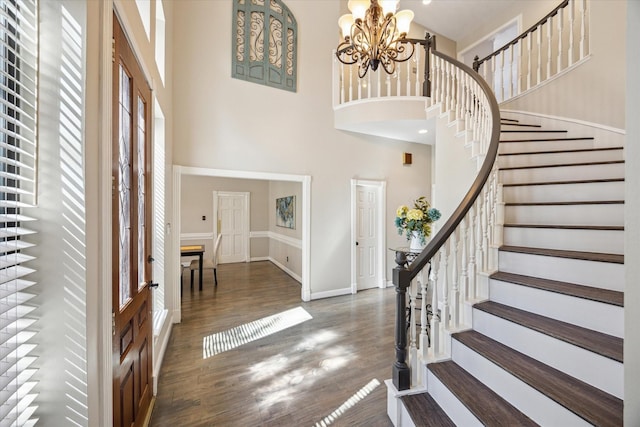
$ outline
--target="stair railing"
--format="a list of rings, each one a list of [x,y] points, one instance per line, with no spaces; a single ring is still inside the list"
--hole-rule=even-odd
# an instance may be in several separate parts
[[[526,91],[575,66],[588,56],[589,52],[588,28],[589,24],[587,4],[587,0],[564,0],[543,18],[520,35],[494,52],[481,59],[475,56],[473,66],[474,70],[481,74],[487,82],[492,82],[497,99],[501,102],[517,96]]]
[[[464,311],[465,302],[485,293],[480,288],[479,274],[493,267],[496,258],[490,255],[491,244],[496,239],[493,230],[499,215],[495,208],[498,198],[497,172],[495,168],[500,132],[500,110],[492,90],[483,78],[466,65],[435,50],[433,42],[430,51],[431,98],[427,105],[441,104],[441,111],[472,135],[474,155],[483,160],[477,176],[460,204],[420,254],[409,265],[401,253],[396,255],[397,266],[393,271],[393,281],[396,291],[395,361],[392,368],[392,381],[397,390],[405,390],[420,382],[422,365],[417,359],[450,354],[449,340],[444,339],[446,333],[458,328],[465,316]],[[433,317],[429,320],[429,299],[432,305]],[[407,327],[407,309],[411,323]],[[416,301],[420,301],[420,310],[416,306]],[[407,308],[407,292],[410,303]],[[418,319],[416,311],[421,311]]]

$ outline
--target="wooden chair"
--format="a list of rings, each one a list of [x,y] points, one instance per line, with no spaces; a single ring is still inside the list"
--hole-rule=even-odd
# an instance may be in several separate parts
[[[215,240],[212,259],[203,259],[203,270],[211,269],[213,271],[214,279],[215,286],[217,286],[217,266],[219,254],[219,249],[222,237],[220,233]],[[190,264],[191,276],[191,288],[193,288],[194,276],[194,271],[199,269],[199,260],[192,260]]]

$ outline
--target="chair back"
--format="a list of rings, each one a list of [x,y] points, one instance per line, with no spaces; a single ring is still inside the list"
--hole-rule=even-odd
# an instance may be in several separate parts
[[[212,258],[214,266],[217,266],[219,255],[219,250],[221,242],[222,236],[222,234],[218,234],[218,235],[215,240],[214,245],[213,256]]]

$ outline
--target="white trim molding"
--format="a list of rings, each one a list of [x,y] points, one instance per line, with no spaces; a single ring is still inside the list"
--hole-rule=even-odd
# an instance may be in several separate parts
[[[180,240],[182,241],[207,240],[212,240],[214,235],[213,232],[202,232],[198,233],[180,233]]]
[[[268,257],[268,260],[271,262],[290,276],[294,279],[300,283],[302,282],[302,278],[284,265],[277,261],[276,259],[272,257]]]
[[[281,234],[275,232],[269,231],[267,237],[274,240],[288,245],[298,249],[303,249],[303,242],[301,239],[297,239],[292,237]]]
[[[348,295],[352,293],[352,289],[350,287],[328,291],[319,292],[315,292],[311,294],[311,300],[314,300],[327,298],[339,296]]]
[[[542,118],[547,119],[556,120],[565,122],[578,124],[584,126],[590,127],[622,135],[626,135],[626,131],[627,130],[597,123],[576,119],[558,116],[549,115],[526,111],[519,110],[501,109],[501,112],[514,114],[518,114]]]

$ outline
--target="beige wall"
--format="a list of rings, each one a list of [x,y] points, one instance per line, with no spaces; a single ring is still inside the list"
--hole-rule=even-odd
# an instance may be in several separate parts
[[[312,293],[350,288],[350,182],[351,178],[385,180],[388,186],[388,212],[394,212],[396,206],[430,190],[431,149],[427,146],[394,141],[338,131],[333,127],[332,92],[332,51],[337,45],[337,22],[340,10],[340,0],[291,0],[287,3],[298,21],[298,92],[292,93],[231,78],[231,1],[203,1],[183,0],[175,10],[174,44],[181,46],[176,52],[176,70],[174,95],[175,135],[179,135],[180,145],[174,152],[174,164],[209,168],[311,175],[310,286]],[[413,152],[414,162],[413,167],[402,167],[401,156],[404,151]],[[392,226],[393,216],[387,216],[387,241],[398,238]],[[335,27],[336,38],[326,36]]]
[[[250,192],[250,228],[249,232],[262,231],[268,230],[268,221],[266,216],[268,204],[269,181],[261,180],[237,179],[184,175],[181,182],[181,235],[188,233],[213,233],[213,191],[244,192]],[[251,239],[250,254],[251,258],[268,256],[268,250],[263,243],[255,242]],[[212,257],[213,239],[183,241],[182,244],[205,244],[205,257]],[[205,220],[201,220],[204,215]]]

